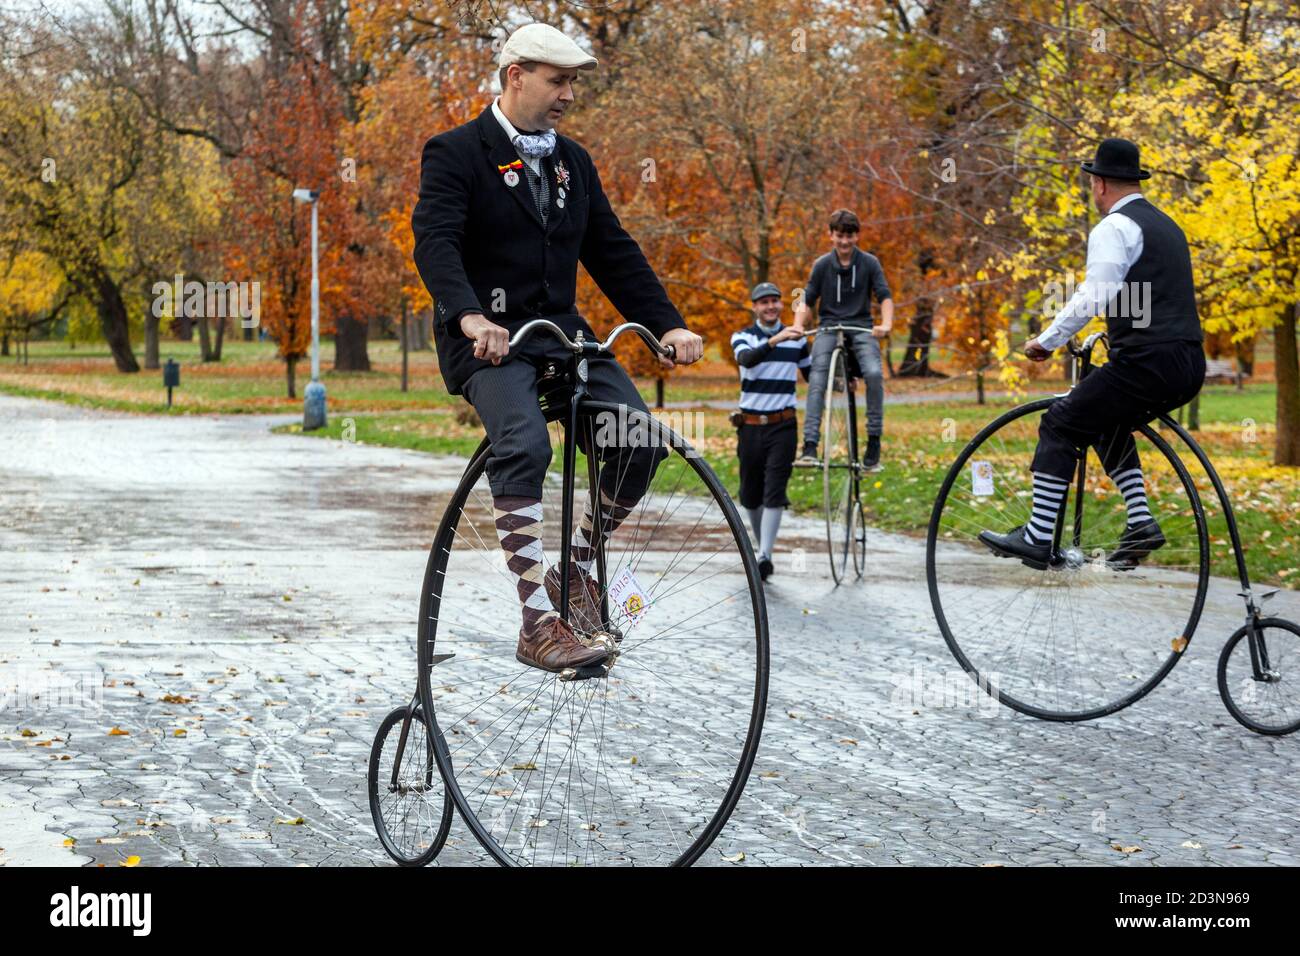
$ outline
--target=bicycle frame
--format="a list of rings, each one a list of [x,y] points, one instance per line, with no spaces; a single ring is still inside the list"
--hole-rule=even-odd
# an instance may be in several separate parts
[[[1234,554],[1241,589],[1239,593],[1246,606],[1246,623],[1249,647],[1255,681],[1270,681],[1268,654],[1258,628],[1263,609],[1256,602],[1246,563],[1238,526],[1230,498],[1222,481],[1206,452],[1186,429],[1168,414],[1162,414],[1154,420],[1172,431],[1192,452],[1210,479],[1224,516]],[[1092,351],[1099,340],[1108,340],[1104,332],[1095,332],[1088,337],[1080,348],[1068,347],[1071,353],[1082,361],[1082,369],[1076,369],[1077,379],[1082,380],[1092,369]],[[1073,542],[1077,546],[1080,540],[1086,464],[1086,454],[1080,458],[1077,482]],[[1059,552],[1064,514],[1063,510],[1058,514],[1053,543],[1053,555]],[[1276,594],[1278,590],[1274,589],[1259,596],[1261,603]]]

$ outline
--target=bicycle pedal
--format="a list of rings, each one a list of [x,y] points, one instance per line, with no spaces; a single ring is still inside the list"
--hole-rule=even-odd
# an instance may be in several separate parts
[[[558,673],[558,679],[562,682],[568,682],[603,677],[608,673],[605,664],[597,664],[576,668],[565,668]]]

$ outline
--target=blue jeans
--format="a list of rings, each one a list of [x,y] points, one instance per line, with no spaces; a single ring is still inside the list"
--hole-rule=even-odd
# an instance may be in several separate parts
[[[866,386],[866,412],[867,432],[868,436],[881,436],[883,427],[883,384],[882,359],[879,342],[865,326],[862,331],[845,332],[846,347],[852,349],[864,378]],[[804,426],[804,441],[818,443],[826,385],[829,377],[829,367],[836,340],[835,333],[824,333],[817,336],[812,347],[809,385]]]

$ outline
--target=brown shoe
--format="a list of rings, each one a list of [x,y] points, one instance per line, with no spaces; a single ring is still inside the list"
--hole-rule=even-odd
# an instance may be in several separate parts
[[[611,635],[617,643],[622,641],[622,631],[612,625],[604,626],[602,622],[600,592],[596,582],[575,565],[571,565],[569,578],[570,596],[569,621],[575,630],[587,636],[603,631]],[[553,605],[558,608],[560,604],[560,581],[558,567],[553,565],[545,574],[544,585]]]
[[[519,662],[547,671],[557,673],[568,668],[580,668],[602,663],[609,654],[603,647],[589,647],[579,641],[569,624],[559,617],[547,617],[531,631],[521,627],[516,657]]]

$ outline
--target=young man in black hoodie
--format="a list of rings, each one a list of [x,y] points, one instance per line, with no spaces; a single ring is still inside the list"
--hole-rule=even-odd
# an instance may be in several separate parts
[[[878,258],[857,248],[860,226],[858,217],[848,209],[838,209],[831,215],[828,226],[833,250],[815,260],[801,306],[797,307],[796,324],[805,325],[814,306],[818,310],[818,325],[856,326],[862,330],[846,333],[848,344],[854,351],[866,384],[867,444],[862,465],[869,471],[881,471],[880,459],[883,424],[883,380],[881,352],[878,340],[890,334],[893,320],[893,301]],[[818,464],[817,447],[831,354],[835,345],[835,335],[818,335],[812,349],[812,363],[803,434],[804,438],[800,464]],[[880,305],[881,322],[873,327],[870,304],[873,296]]]

